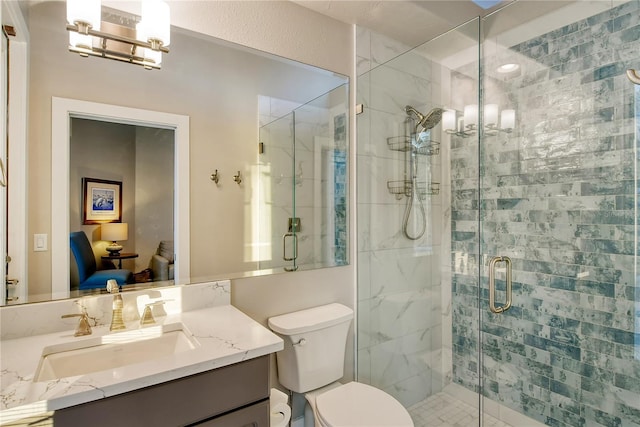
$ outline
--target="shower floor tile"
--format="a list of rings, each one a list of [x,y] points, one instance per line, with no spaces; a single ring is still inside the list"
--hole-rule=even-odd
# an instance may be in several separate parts
[[[478,425],[478,411],[473,407],[443,392],[440,392],[414,405],[408,409],[416,427],[469,427]],[[489,427],[511,427],[511,426],[485,413],[484,418],[484,426]]]

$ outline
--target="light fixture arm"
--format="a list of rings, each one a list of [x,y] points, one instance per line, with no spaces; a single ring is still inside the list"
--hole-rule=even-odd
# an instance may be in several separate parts
[[[99,47],[93,46],[69,46],[69,50],[84,56],[93,56],[107,58],[140,65],[147,69],[161,69],[160,65],[147,60],[143,55],[137,53],[137,48],[144,48],[164,53],[168,53],[169,49],[163,46],[161,41],[157,39],[151,39],[146,42],[129,37],[117,34],[113,34],[100,31],[94,30],[87,23],[81,22],[75,22],[75,25],[67,24],[66,29],[70,32],[74,32],[99,38],[102,40]],[[107,40],[128,44],[131,48],[128,53],[117,51],[107,49]]]
[[[475,135],[479,129],[477,125],[477,107],[472,105],[470,109],[465,106],[465,116],[458,118],[458,113],[454,110],[446,110],[443,117],[443,129],[445,133],[465,138]],[[485,123],[482,129],[485,135],[490,136],[494,136],[501,132],[509,134],[513,132],[515,125],[515,110],[511,109],[504,109],[500,115],[498,105],[494,104],[493,111],[484,110]],[[465,124],[465,118],[471,121],[471,124]],[[498,115],[500,116],[500,126],[498,126]],[[490,103],[487,107],[491,106]]]
[[[67,31],[72,31],[87,35],[129,44],[139,47],[146,48],[165,53],[169,53],[169,49],[163,46],[161,41],[156,39],[152,39],[148,42],[144,42],[139,40],[124,36],[93,30],[85,23],[77,23],[77,25],[66,24]]]

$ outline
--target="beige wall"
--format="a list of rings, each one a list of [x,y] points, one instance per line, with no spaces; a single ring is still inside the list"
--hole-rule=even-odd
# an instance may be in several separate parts
[[[338,302],[353,308],[354,304],[354,264],[348,266],[325,269],[287,273],[258,277],[232,280],[232,290],[231,299],[233,305],[260,323],[267,325],[268,318],[277,315],[334,302]],[[345,359],[345,380],[354,379],[354,335],[352,326],[347,343],[347,353]],[[274,359],[272,360],[271,381],[273,385],[277,385],[277,372]],[[296,412],[295,416],[301,415]]]
[[[59,2],[39,3],[30,11],[31,37],[30,126],[29,151],[31,161],[30,172],[30,233],[47,233],[50,227],[48,178],[50,167],[50,101],[52,96],[71,98],[188,115],[190,119],[191,257],[191,275],[194,280],[257,269],[256,260],[245,258],[244,243],[253,239],[244,233],[251,228],[244,226],[253,219],[245,215],[245,199],[250,190],[251,173],[257,160],[257,130],[258,106],[257,93],[305,102],[323,91],[323,85],[305,85],[309,71],[304,67],[290,67],[279,61],[230,49],[222,50],[199,38],[188,37],[178,31],[173,34],[170,53],[166,56],[161,72],[147,70],[120,62],[80,57],[67,52],[67,32],[52,23],[64,21],[64,4]],[[30,253],[30,293],[45,293],[49,282],[50,252]],[[217,187],[208,177],[217,168],[222,178]],[[240,187],[232,181],[232,176],[240,170],[244,182]],[[335,84],[328,74],[324,79],[324,85]]]
[[[270,0],[266,1],[257,1],[169,0],[172,25],[191,30],[316,66],[346,75],[350,75],[352,71],[354,38],[351,26],[307,9],[289,1]],[[138,12],[136,2],[124,2],[120,0],[103,0],[103,4],[120,9],[129,8],[132,13]]]
[[[135,250],[140,256],[135,259],[135,273],[148,268],[151,257],[156,251],[161,240],[173,240],[174,230],[174,214],[173,210],[174,190],[174,130],[143,127],[136,127],[136,153],[135,228],[130,228],[129,232],[135,239]]]
[[[215,93],[192,108],[186,106],[186,101],[200,94],[203,88],[184,78],[168,93],[162,91],[165,83],[156,79],[179,78],[185,66],[182,62],[166,60],[162,73],[149,72],[133,66],[94,58],[84,59],[70,55],[66,50],[66,34],[61,38],[45,35],[57,46],[31,50],[29,164],[29,233],[50,233],[51,218],[48,213],[51,197],[50,185],[51,95],[190,115],[191,119],[191,164],[190,173],[191,197],[191,268],[193,276],[199,276],[203,267],[217,262],[232,263],[242,259],[242,251],[236,253],[225,245],[238,237],[225,222],[242,217],[244,191],[230,179],[237,170],[248,171],[256,152],[255,144],[242,144],[247,140],[256,141],[257,114],[249,115],[250,125],[239,120],[247,115],[243,91],[216,76],[202,75],[202,84],[217,85]],[[351,76],[353,84],[353,27],[315,13],[289,2],[230,2],[182,1],[171,2],[172,20],[176,26],[188,26],[194,30]],[[354,266],[232,280],[232,303],[262,323],[270,316],[334,301],[354,307]],[[46,287],[50,282],[51,259],[49,252],[29,252],[30,285]],[[197,46],[181,45],[177,36],[172,42],[170,55],[176,57],[190,49],[197,50]],[[95,75],[106,68],[113,83],[104,88]],[[222,185],[217,189],[208,177],[216,167],[222,173]],[[140,96],[123,90],[117,83],[134,81]],[[346,364],[348,377],[353,376],[353,352],[351,344]],[[222,68],[230,65],[225,58],[207,58]],[[355,224],[351,211],[351,246],[354,246]],[[64,12],[52,10],[48,12],[64,19]],[[246,68],[235,64],[235,73],[243,73]],[[55,4],[44,3],[36,7],[54,8]],[[59,76],[50,75],[62,66]],[[234,120],[220,113],[230,113]],[[247,137],[247,128],[254,132]],[[353,183],[353,170],[349,176]],[[35,15],[32,9],[30,19]]]

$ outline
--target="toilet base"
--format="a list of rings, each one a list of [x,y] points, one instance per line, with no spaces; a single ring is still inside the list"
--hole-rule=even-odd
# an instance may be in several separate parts
[[[358,426],[365,427],[373,425],[392,427],[415,427],[410,415],[402,404],[389,394],[375,387],[363,383],[351,382],[344,384],[335,382],[327,386],[307,393],[305,397],[307,401],[305,408],[305,427],[344,426]]]
[[[316,427],[315,401],[316,397],[321,394],[335,388],[344,385],[339,382],[335,382],[325,386],[305,393],[305,398],[307,402],[305,406],[304,413],[304,427]]]

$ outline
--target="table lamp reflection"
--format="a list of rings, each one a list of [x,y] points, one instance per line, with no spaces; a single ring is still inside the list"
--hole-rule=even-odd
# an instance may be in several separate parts
[[[102,230],[102,240],[111,241],[112,243],[105,248],[109,253],[110,256],[118,256],[123,248],[124,247],[116,242],[122,241],[126,241],[128,238],[128,223],[106,223],[101,226]]]

